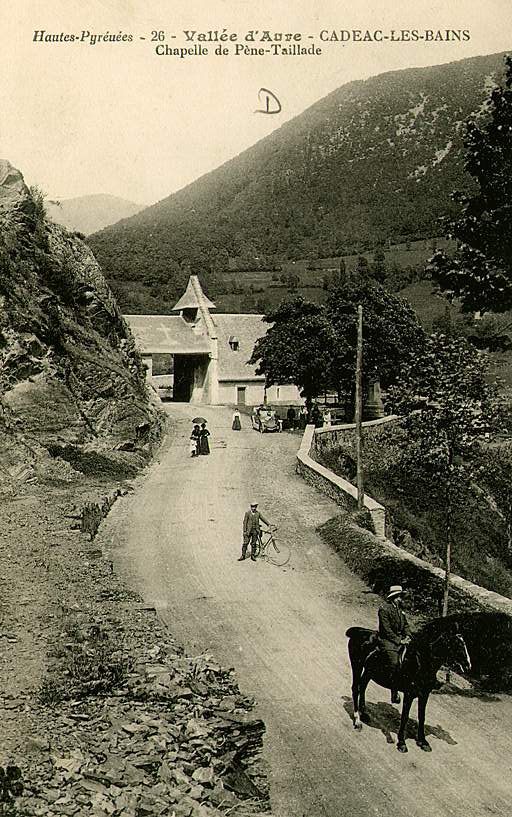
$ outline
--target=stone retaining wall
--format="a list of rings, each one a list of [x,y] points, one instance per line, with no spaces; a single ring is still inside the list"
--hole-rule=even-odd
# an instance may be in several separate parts
[[[326,426],[315,429],[313,444],[315,451],[323,449],[330,450],[337,447],[350,438],[353,438],[355,431],[355,423]],[[376,420],[362,422],[362,426],[366,434],[370,433],[379,427],[398,420],[398,415],[390,415]]]
[[[364,506],[370,512],[376,535],[352,525],[343,526],[338,519],[334,519],[324,525],[321,532],[336,548],[350,567],[372,585],[389,584],[390,576],[417,591],[423,599],[430,615],[437,612],[438,600],[442,592],[444,571],[417,557],[386,539],[385,534],[385,508],[369,496],[365,496]],[[297,470],[305,480],[344,508],[351,510],[357,506],[357,489],[354,485],[315,461],[315,438],[321,435],[330,448],[338,444],[349,431],[353,433],[354,425],[316,430],[313,425],[307,425],[297,457]],[[502,613],[512,617],[512,600],[474,584],[461,577],[452,575],[450,580],[452,589],[452,601],[459,610],[483,610]],[[362,424],[366,427],[378,425],[397,418],[393,417]]]
[[[333,435],[334,439],[340,440],[342,435],[355,428],[353,424],[329,428],[315,429],[314,425],[308,425],[305,430],[297,457],[297,469],[304,479],[330,497],[338,504],[348,509],[354,509],[357,505],[357,489],[353,484],[332,472],[314,459],[315,447],[315,436],[320,435]],[[380,539],[385,539],[385,508],[370,496],[364,496],[364,506],[370,513],[376,535]],[[388,417],[380,420],[372,421],[362,424],[366,427],[387,422]],[[335,443],[333,441],[330,447],[334,447]]]

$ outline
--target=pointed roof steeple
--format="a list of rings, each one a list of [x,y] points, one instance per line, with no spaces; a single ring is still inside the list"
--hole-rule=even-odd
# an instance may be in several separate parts
[[[186,309],[196,309],[207,310],[216,308],[215,304],[207,298],[202,289],[197,275],[191,275],[189,279],[185,293],[180,298],[173,308],[173,311],[178,311]]]

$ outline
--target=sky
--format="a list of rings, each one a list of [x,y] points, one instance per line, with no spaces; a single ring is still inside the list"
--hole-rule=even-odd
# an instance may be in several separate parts
[[[0,156],[21,170],[28,184],[36,184],[51,198],[61,199],[104,192],[142,204],[153,204],[236,155],[333,90],[353,79],[362,79],[391,70],[431,65],[512,49],[512,0],[380,0],[352,2],[345,0],[187,0],[0,0]],[[184,32],[219,31],[237,39],[214,43],[188,39]],[[257,95],[261,87],[270,90],[280,102],[281,112],[269,115],[256,110],[267,105],[265,93]],[[430,33],[445,30],[467,31],[464,41],[429,40]],[[301,41],[258,41],[264,32],[300,35]],[[204,52],[184,56],[156,54],[157,49],[195,48]],[[284,54],[278,46],[291,46],[321,49],[321,54]],[[281,52],[259,55],[235,54],[245,46]],[[34,41],[34,32],[75,39],[48,42]],[[133,39],[91,42],[95,36],[109,34]],[[214,54],[217,46],[230,50],[228,54]],[[250,31],[257,31],[252,42],[245,39]],[[325,41],[334,31],[339,40]],[[278,105],[269,97],[270,111]]]

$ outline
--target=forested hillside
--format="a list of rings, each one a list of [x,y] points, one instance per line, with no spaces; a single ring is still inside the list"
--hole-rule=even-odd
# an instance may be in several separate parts
[[[199,274],[214,298],[223,292],[222,274],[227,270],[279,269],[285,260],[324,258],[369,250],[383,243],[419,239],[442,234],[439,220],[457,210],[449,195],[455,189],[466,190],[469,183],[463,168],[461,143],[466,121],[472,114],[483,115],[490,88],[503,77],[503,55],[497,54],[438,66],[394,72],[345,85],[234,159],[159,203],[92,236],[90,243],[125,310],[144,307],[144,293],[153,294],[165,305],[179,294],[190,270]],[[140,289],[135,304],[129,293]]]

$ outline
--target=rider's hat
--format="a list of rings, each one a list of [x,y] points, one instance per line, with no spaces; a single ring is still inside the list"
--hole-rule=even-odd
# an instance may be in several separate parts
[[[398,585],[393,585],[395,586],[391,586],[387,595],[387,599],[390,599],[402,594],[403,590],[402,586]]]
[[[257,507],[258,505],[258,503],[256,502],[251,502],[250,505],[250,507]]]

